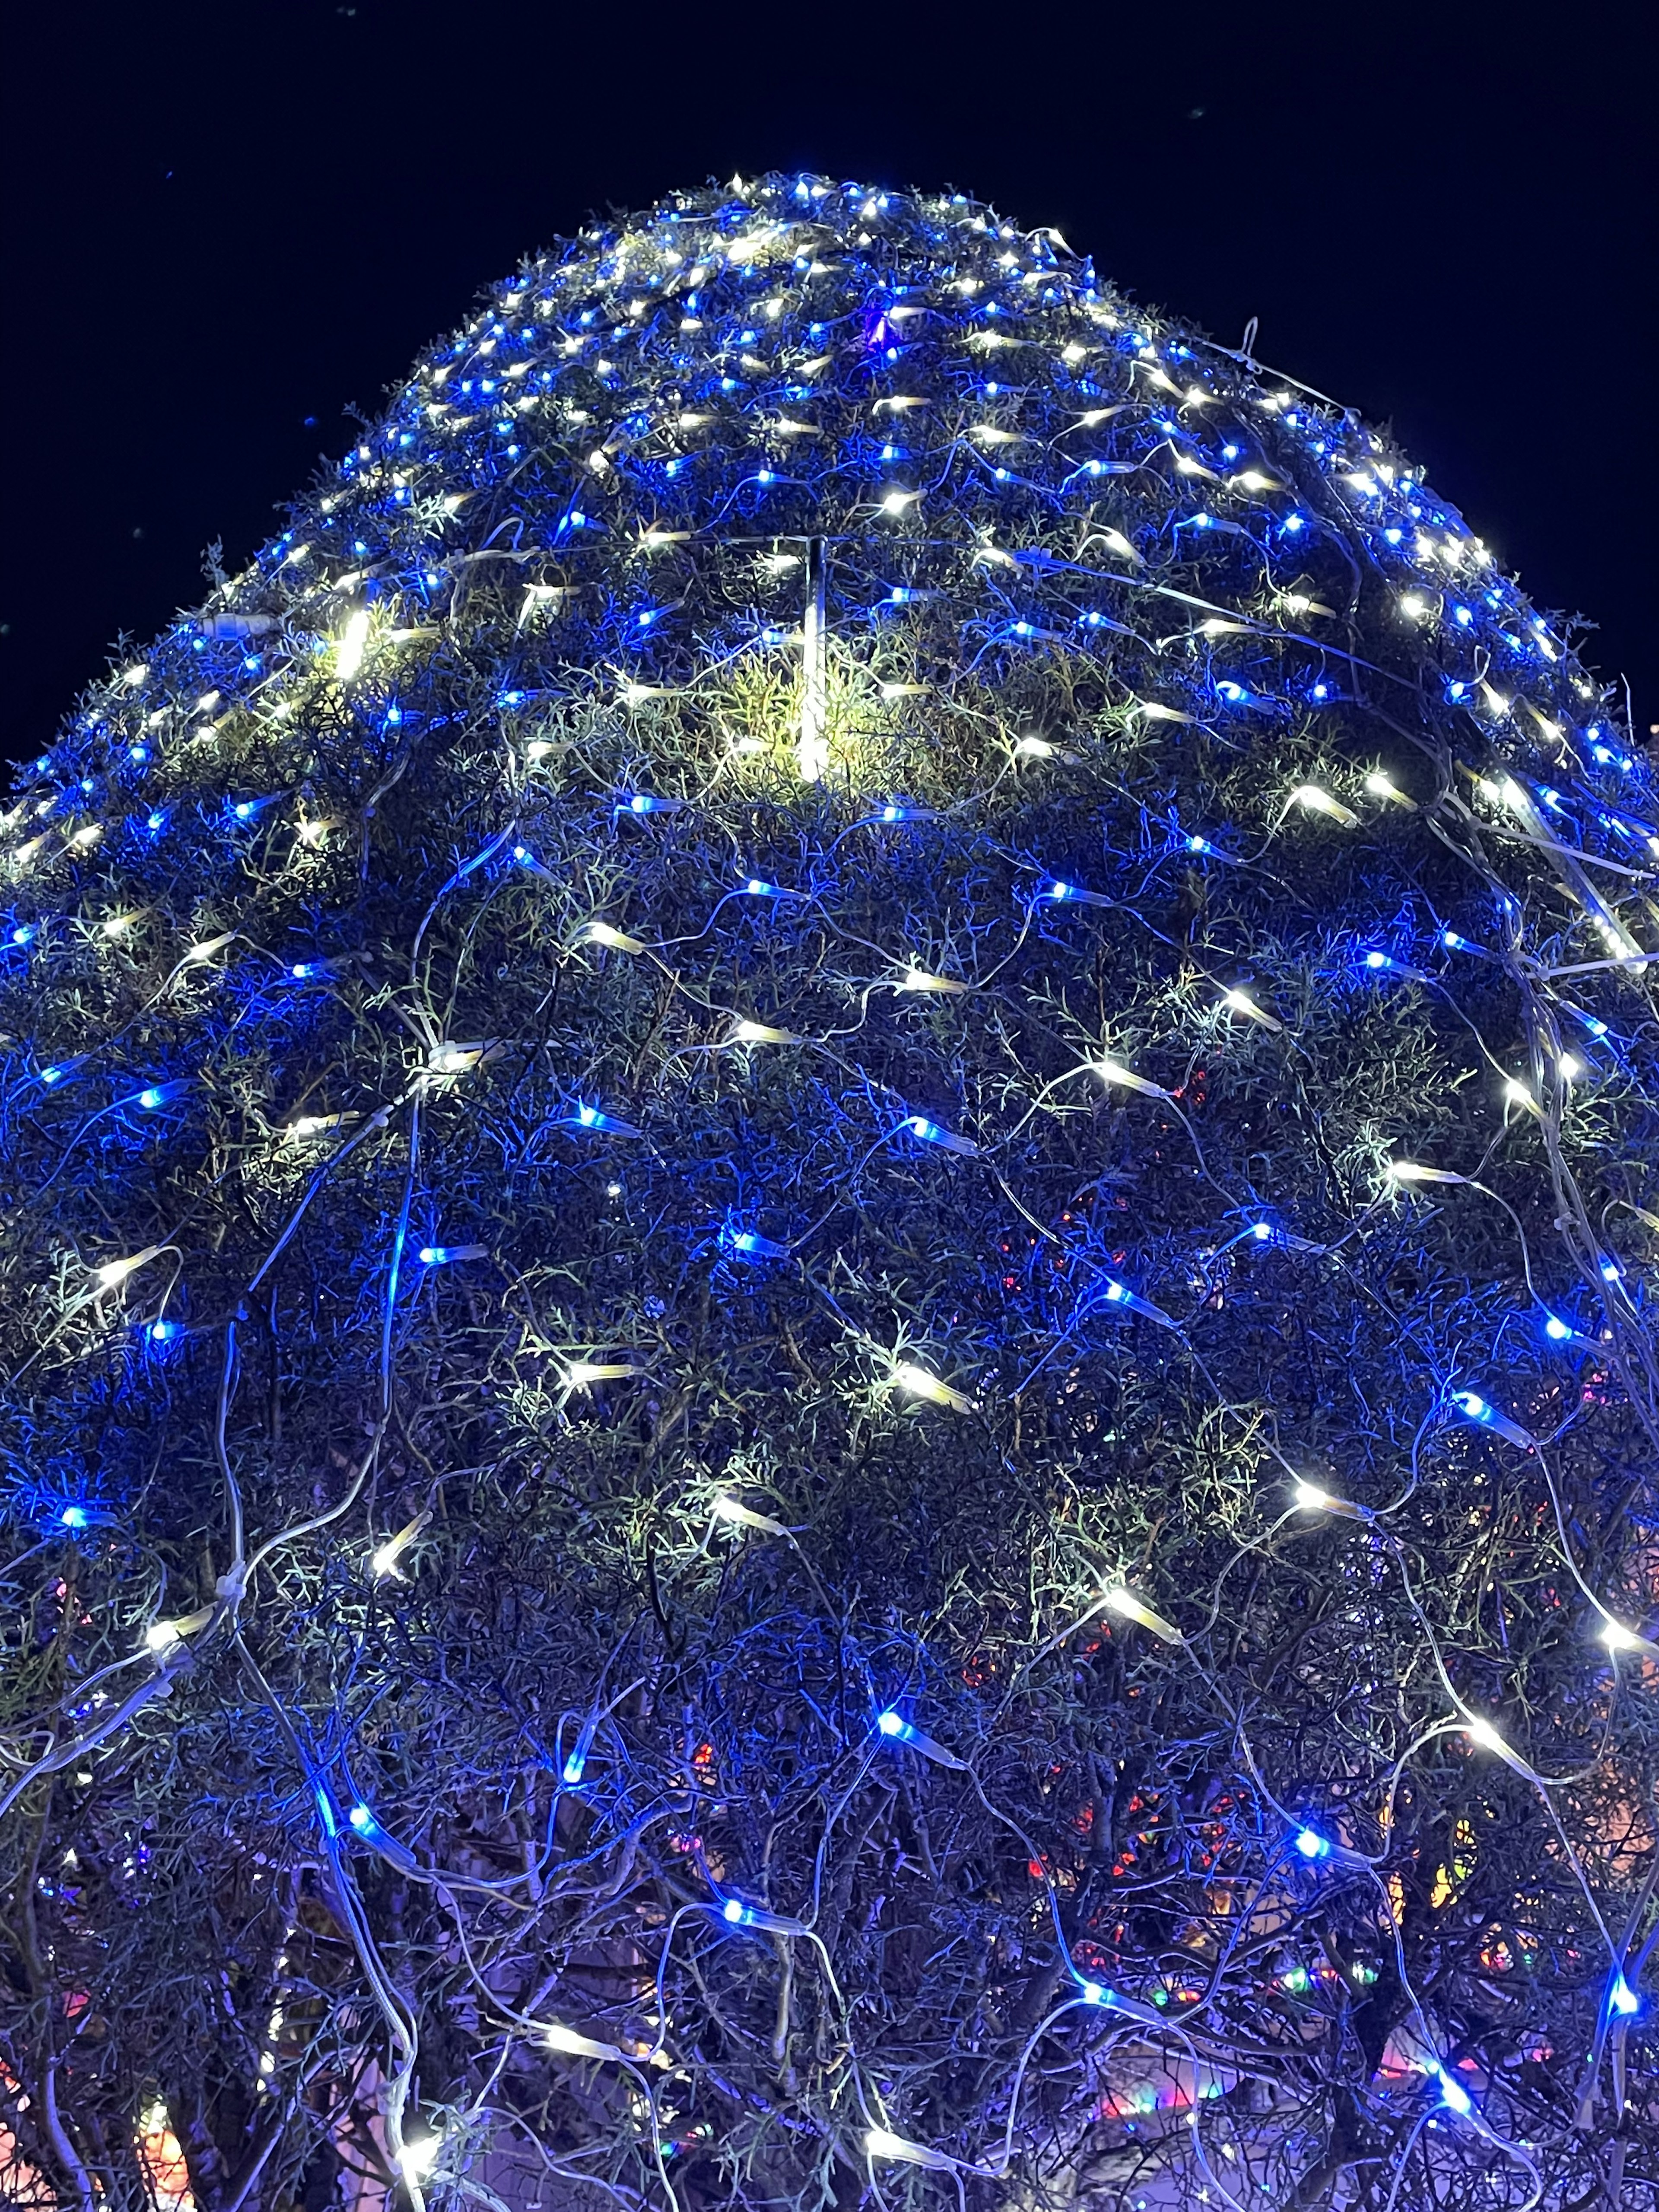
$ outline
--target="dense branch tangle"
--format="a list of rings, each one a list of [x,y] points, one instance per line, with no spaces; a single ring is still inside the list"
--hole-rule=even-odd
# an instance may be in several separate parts
[[[3,1446],[11,1480],[7,2121],[40,2184],[65,2203],[142,2199],[132,2129],[161,2100],[204,2207],[320,2206],[354,2170],[554,2205],[1651,2205],[1659,2167],[1644,1994],[1654,1869],[1651,1245],[1650,787],[1574,655],[1382,436],[1103,288],[1057,239],[1013,232],[976,206],[777,179],[687,195],[530,264],[428,361],[254,565],[86,697],[7,817]]]

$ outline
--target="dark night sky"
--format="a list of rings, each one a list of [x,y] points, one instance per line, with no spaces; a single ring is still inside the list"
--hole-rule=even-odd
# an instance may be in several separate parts
[[[1516,7],[1137,4],[792,6],[425,4],[425,0],[152,0],[123,7],[62,3],[22,13],[3,64],[4,526],[0,546],[0,753],[33,756],[121,629],[145,637],[201,593],[201,549],[216,536],[234,568],[272,526],[272,507],[350,434],[343,407],[371,409],[422,343],[459,319],[477,288],[598,208],[629,206],[685,181],[776,167],[974,191],[1024,224],[1054,223],[1112,280],[1235,343],[1255,313],[1261,358],[1395,426],[1408,447],[1539,603],[1594,618],[1593,663],[1632,683],[1638,730],[1659,720],[1654,533],[1643,511],[1655,397],[1654,125],[1638,9],[1575,3],[1534,25]]]

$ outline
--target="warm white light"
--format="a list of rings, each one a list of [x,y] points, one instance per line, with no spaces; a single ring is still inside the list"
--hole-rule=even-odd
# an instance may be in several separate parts
[[[429,2174],[435,2164],[442,2146],[442,2137],[434,2135],[405,2143],[397,2157],[399,2169],[406,2179],[418,2181]]]
[[[886,2159],[902,2161],[942,2172],[955,2172],[956,2162],[942,2154],[900,2136],[884,2128],[872,2127],[866,2130],[864,2139],[866,2154],[872,2159]]]
[[[432,1048],[428,1054],[428,1069],[438,1074],[457,1074],[476,1067],[484,1058],[489,1048],[483,1044],[446,1042]]]
[[[1133,1592],[1119,1584],[1104,1588],[1099,1601],[1105,1609],[1118,1616],[1144,1627],[1166,1643],[1177,1645],[1185,1640],[1180,1629],[1159,1614]]]
[[[299,1116],[285,1126],[283,1134],[293,1141],[305,1141],[341,1126],[346,1116],[337,1114]]]
[[[335,673],[341,682],[349,682],[360,672],[368,640],[370,619],[368,611],[360,609],[349,617],[335,647]]]
[[[909,1395],[946,1408],[965,1413],[975,1410],[973,1401],[926,1370],[914,1364],[902,1363],[893,1368],[891,1380],[896,1387]]]
[[[1322,815],[1346,828],[1357,827],[1358,818],[1350,810],[1322,787],[1310,784],[1303,784],[1293,789],[1290,795],[1291,801],[1307,811]]]
[[[1234,987],[1224,993],[1223,1002],[1229,1010],[1269,1030],[1277,1031],[1282,1029],[1282,1024],[1260,1007],[1247,992]]]
[[[1414,802],[1397,787],[1386,773],[1379,769],[1371,771],[1364,779],[1366,790],[1373,795],[1396,804],[1414,807]]]
[[[619,2060],[626,2057],[618,2046],[585,2035],[559,2024],[545,2023],[541,2029],[542,2039],[547,2047],[560,2053],[604,2060]]]
[[[749,1527],[767,1534],[782,1536],[790,1533],[782,1523],[745,1505],[728,1493],[721,1492],[712,1502],[711,1510],[715,1518],[729,1525]]]
[[[642,1370],[631,1362],[595,1362],[577,1361],[568,1364],[565,1370],[564,1380],[568,1388],[584,1389],[600,1382],[635,1379],[641,1376]]]
[[[642,953],[648,949],[645,941],[622,931],[602,920],[592,920],[583,925],[577,933],[574,942],[593,944],[606,948],[630,954]]]
[[[1115,1060],[1105,1059],[1092,1064],[1094,1073],[1109,1085],[1127,1088],[1144,1095],[1158,1098],[1168,1098],[1170,1095],[1164,1087],[1138,1075]]]
[[[100,1289],[106,1290],[117,1286],[155,1256],[160,1248],[152,1246],[130,1256],[106,1262],[95,1269],[95,1278]]]

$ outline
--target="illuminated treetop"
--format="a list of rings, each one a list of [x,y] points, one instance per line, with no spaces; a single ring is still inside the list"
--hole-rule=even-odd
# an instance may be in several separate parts
[[[0,1266],[15,1630],[7,1696],[10,2128],[63,2201],[142,2202],[132,2130],[161,2100],[204,2212],[331,2202],[340,2167],[397,2162],[415,2198],[468,2184],[554,2207],[1106,2203],[1473,2206],[1656,2202],[1656,2093],[1644,2021],[1655,1873],[1653,1364],[1655,793],[1601,689],[1409,459],[1348,411],[1111,291],[1055,234],[1018,232],[976,204],[775,177],[678,196],[531,261],[429,357],[252,566],[88,694],[5,816]]]

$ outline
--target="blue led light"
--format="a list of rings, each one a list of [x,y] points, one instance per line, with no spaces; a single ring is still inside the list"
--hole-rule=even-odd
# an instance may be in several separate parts
[[[754,1231],[742,1228],[729,1221],[722,1231],[721,1242],[726,1249],[746,1260],[787,1260],[792,1256],[789,1246]]]
[[[1306,1859],[1311,1862],[1322,1859],[1329,1856],[1332,1847],[1328,1840],[1310,1827],[1304,1826],[1298,1830],[1294,1839],[1297,1850]]]

